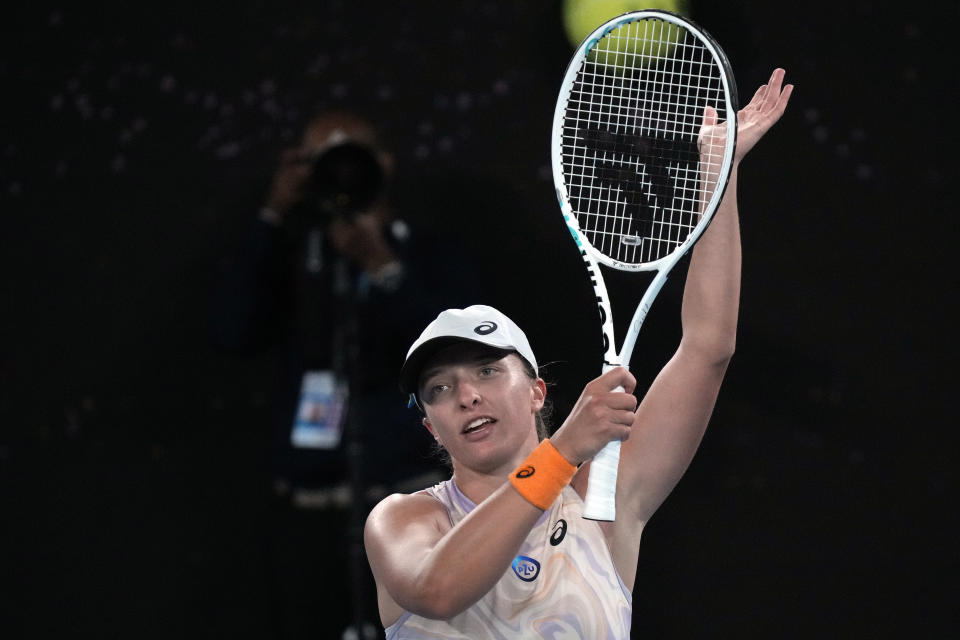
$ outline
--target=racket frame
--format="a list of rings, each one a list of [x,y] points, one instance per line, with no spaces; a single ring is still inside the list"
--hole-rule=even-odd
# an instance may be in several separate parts
[[[659,10],[642,10],[623,14],[607,21],[587,36],[574,53],[566,70],[555,109],[551,141],[551,159],[556,193],[564,221],[579,250],[595,293],[595,300],[599,312],[604,351],[602,372],[621,366],[628,368],[639,332],[653,302],[665,283],[671,270],[699,239],[709,224],[724,195],[730,177],[736,145],[738,100],[735,80],[726,55],[713,38],[692,21],[671,12]],[[585,236],[573,211],[564,180],[562,145],[566,108],[579,72],[590,51],[607,33],[628,23],[648,19],[655,19],[672,23],[693,34],[710,52],[725,73],[720,74],[726,100],[727,138],[716,187],[704,207],[697,224],[684,241],[669,254],[651,262],[630,263],[617,260],[598,251]],[[616,347],[609,296],[599,264],[621,271],[657,271],[638,304],[626,332],[623,344],[619,352]],[[584,511],[584,518],[606,521],[615,520],[615,488],[619,459],[620,440],[613,440],[593,458]],[[612,467],[613,482],[609,482]]]

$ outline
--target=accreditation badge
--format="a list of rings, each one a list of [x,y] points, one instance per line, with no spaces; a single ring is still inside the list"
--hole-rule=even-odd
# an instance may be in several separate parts
[[[297,448],[334,449],[338,447],[341,439],[348,394],[347,384],[329,370],[304,372],[299,401],[291,434],[291,444]]]

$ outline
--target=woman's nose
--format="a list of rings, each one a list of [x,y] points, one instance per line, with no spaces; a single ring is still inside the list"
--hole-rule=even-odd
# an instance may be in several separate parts
[[[463,381],[458,386],[458,391],[460,404],[464,407],[473,406],[480,403],[481,397],[479,392],[476,386],[469,382]]]

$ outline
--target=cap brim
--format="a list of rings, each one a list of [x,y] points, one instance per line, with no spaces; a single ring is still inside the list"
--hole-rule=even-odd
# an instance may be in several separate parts
[[[505,355],[517,352],[513,347],[500,347],[488,344],[480,340],[474,340],[467,338],[455,336],[441,336],[424,342],[408,357],[401,368],[399,379],[400,388],[402,392],[416,394],[420,375],[424,365],[441,350],[453,344],[464,342],[470,342],[484,346],[492,352],[501,352]]]

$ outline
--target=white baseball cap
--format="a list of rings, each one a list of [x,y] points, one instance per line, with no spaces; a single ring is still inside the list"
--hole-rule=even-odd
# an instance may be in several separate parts
[[[482,305],[475,305],[462,309],[448,309],[439,314],[426,328],[410,348],[400,373],[400,387],[405,393],[416,394],[419,375],[425,362],[439,350],[455,342],[466,340],[501,349],[514,351],[531,365],[535,374],[539,372],[537,362],[524,332],[508,317],[493,307]]]

